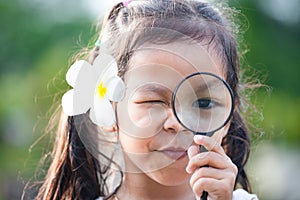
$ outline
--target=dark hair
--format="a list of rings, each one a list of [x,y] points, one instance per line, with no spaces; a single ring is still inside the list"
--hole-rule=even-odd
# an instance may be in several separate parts
[[[141,1],[132,1],[128,6],[124,7],[122,3],[115,5],[107,15],[102,27],[102,33],[99,37],[114,37],[113,41],[108,45],[112,54],[117,60],[119,68],[119,75],[123,76],[126,71],[130,59],[136,48],[146,42],[159,43],[170,43],[181,39],[186,36],[204,44],[216,53],[223,66],[227,70],[226,79],[234,93],[237,106],[233,115],[228,133],[223,139],[222,144],[227,154],[238,168],[238,174],[236,180],[235,187],[239,186],[251,193],[251,188],[244,167],[249,157],[250,145],[250,141],[247,128],[240,113],[239,71],[240,67],[238,53],[238,47],[236,42],[235,27],[232,21],[228,18],[230,9],[224,5],[221,9],[229,13],[222,13],[211,5],[194,0],[151,0]],[[74,124],[73,117],[67,117],[67,120],[61,120],[61,127],[58,131],[53,153],[52,156],[53,161],[49,168],[48,173],[36,199],[94,199],[99,196],[108,196],[109,193],[106,181],[108,174],[106,173],[109,166],[102,166],[87,150],[80,139]],[[175,31],[181,34],[171,36],[162,34],[158,37],[151,37],[153,32],[162,29],[166,29]],[[89,54],[91,64],[101,50],[99,47],[95,47]]]

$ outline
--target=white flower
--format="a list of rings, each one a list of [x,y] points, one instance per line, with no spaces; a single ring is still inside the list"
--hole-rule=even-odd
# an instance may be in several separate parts
[[[86,113],[90,108],[90,119],[96,124],[100,126],[113,126],[116,121],[115,113],[111,101],[116,102],[120,101],[123,97],[125,92],[125,85],[122,79],[118,75],[118,65],[113,57],[103,53],[102,53],[94,60],[93,66],[83,60],[77,61],[71,66],[66,75],[66,79],[68,84],[74,88],[65,93],[62,98],[62,106],[65,113],[70,116]]]

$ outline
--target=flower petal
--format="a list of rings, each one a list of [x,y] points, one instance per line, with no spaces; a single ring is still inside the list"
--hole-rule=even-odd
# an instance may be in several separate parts
[[[82,114],[86,112],[90,108],[90,104],[86,102],[86,98],[76,98],[75,90],[73,89],[68,91],[63,95],[62,100],[62,106],[63,110],[67,115],[72,116]],[[78,99],[81,99],[81,101],[78,101]]]
[[[97,84],[98,83],[110,77],[115,76],[118,74],[118,67],[115,59],[111,56],[107,54],[103,53],[102,53],[98,55],[93,64],[93,66],[97,72],[96,76],[99,77]]]
[[[90,70],[91,66],[89,63],[83,60],[78,60],[80,61],[76,61],[69,69],[66,75],[66,80],[69,85],[73,87],[75,87],[75,84],[78,79],[79,75],[81,76],[87,74],[83,72]]]
[[[123,81],[120,77],[117,76],[113,76],[108,80],[106,84],[107,86],[107,96],[109,99],[110,100],[116,102],[120,101],[124,96],[125,92],[125,85]]]
[[[111,103],[107,100],[109,99],[101,99],[97,96],[95,94],[94,100],[94,104],[90,111],[90,117],[93,123],[94,123],[102,127],[110,127],[114,125],[115,125],[116,122],[115,113]]]

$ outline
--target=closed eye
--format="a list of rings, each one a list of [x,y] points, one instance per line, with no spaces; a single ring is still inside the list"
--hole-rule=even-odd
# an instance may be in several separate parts
[[[142,101],[139,101],[134,103],[141,104],[145,103],[154,104],[167,104],[165,101],[161,100],[146,100]]]

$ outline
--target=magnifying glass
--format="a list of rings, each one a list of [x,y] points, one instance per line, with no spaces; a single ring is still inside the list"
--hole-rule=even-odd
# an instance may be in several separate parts
[[[206,72],[196,72],[186,77],[178,84],[173,93],[172,100],[172,108],[175,116],[181,125],[188,130],[196,134],[211,136],[217,131],[224,127],[229,121],[233,113],[234,107],[234,96],[230,87],[226,81],[220,77],[214,74]],[[208,193],[204,191],[201,199],[203,200],[207,199]],[[204,147],[200,146],[200,152],[208,151]]]

